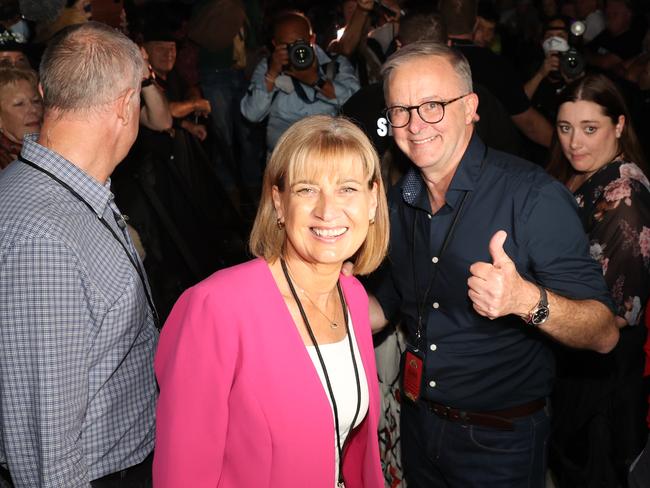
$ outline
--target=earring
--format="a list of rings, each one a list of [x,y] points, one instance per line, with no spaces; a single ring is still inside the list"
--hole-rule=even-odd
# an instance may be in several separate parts
[[[369,222],[370,225],[374,225],[375,223],[375,219],[374,217],[370,219]]]
[[[284,227],[284,222],[278,217],[276,221],[276,226],[277,224],[278,229],[282,230]]]

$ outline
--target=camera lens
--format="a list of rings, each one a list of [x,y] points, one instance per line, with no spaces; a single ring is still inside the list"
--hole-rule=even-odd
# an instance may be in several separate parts
[[[293,54],[294,54],[293,60],[294,60],[296,64],[300,65],[304,65],[310,56],[309,57],[308,50],[304,47],[300,47],[295,50]]]
[[[560,67],[563,74],[571,79],[578,77],[584,72],[585,66],[585,60],[582,54],[574,48],[572,48],[563,54],[560,59]]]
[[[295,70],[304,70],[310,67],[314,60],[315,54],[313,49],[310,44],[303,40],[299,40],[287,46],[290,64]]]

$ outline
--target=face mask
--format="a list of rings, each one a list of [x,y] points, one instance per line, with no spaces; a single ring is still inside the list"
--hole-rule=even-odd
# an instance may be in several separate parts
[[[547,55],[551,52],[564,52],[569,50],[569,46],[567,41],[563,38],[558,36],[552,36],[545,40],[542,45],[545,55]]]

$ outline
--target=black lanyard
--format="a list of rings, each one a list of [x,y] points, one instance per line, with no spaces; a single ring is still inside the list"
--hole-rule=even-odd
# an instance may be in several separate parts
[[[308,320],[307,316],[289,275],[285,260],[281,259],[281,263],[282,269],[292,294],[297,304],[304,322],[310,338],[315,348],[324,375],[328,393],[331,401],[334,415],[337,449],[339,456],[339,465],[337,486],[344,487],[343,472],[343,448],[340,437],[338,412],[337,405],[325,363],[321,353],[316,339]],[[355,414],[348,433],[351,434],[360,411],[361,401],[361,387],[358,369],[348,322],[348,310],[339,281],[337,287],[345,321],[345,328],[349,344],[355,376],[357,395],[357,404]],[[349,434],[346,440],[350,438]]]
[[[121,246],[139,277],[143,287],[154,321],[156,328],[159,328],[159,318],[149,291],[144,273],[141,268],[124,243],[118,236],[114,230],[103,216],[98,216],[98,220],[106,227],[112,236]],[[92,213],[96,216],[96,213],[90,204],[69,185],[53,174],[20,155],[18,159],[22,162],[46,175],[71,193],[74,197],[87,206]],[[120,221],[117,221],[121,229],[125,232],[126,225],[122,216],[120,214]]]
[[[416,345],[415,343],[416,350],[422,350],[423,322],[422,318],[425,305],[427,304],[429,294],[437,277],[441,259],[451,240],[454,234],[456,227],[470,191],[466,190],[456,211],[450,226],[448,229],[440,249],[437,255],[438,261],[435,265],[430,279],[421,301],[418,299],[418,286],[416,270],[416,255],[415,251],[416,223],[418,212],[414,208],[412,235],[412,253],[411,257],[414,286],[414,293],[416,300],[417,314]],[[480,164],[479,177],[482,172],[487,155],[488,147],[485,146],[484,153]]]

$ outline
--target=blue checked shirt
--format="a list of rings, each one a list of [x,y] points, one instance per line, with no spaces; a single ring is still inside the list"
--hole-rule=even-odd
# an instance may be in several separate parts
[[[157,391],[153,368],[153,358],[158,336],[143,284],[125,251],[99,219],[102,215],[141,266],[127,233],[119,227],[109,181],[102,185],[65,159],[35,142],[35,136],[27,136],[21,155],[51,173],[70,186],[92,207],[92,211],[65,188],[45,174],[21,162],[14,162],[0,174],[0,465],[8,469],[17,488],[56,487],[65,488],[88,487],[90,481],[140,463],[153,450]]]

